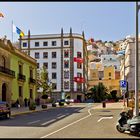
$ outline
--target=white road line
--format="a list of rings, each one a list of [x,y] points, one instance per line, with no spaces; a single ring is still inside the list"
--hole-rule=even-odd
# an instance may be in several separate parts
[[[45,125],[50,123],[56,120],[57,119],[53,119],[51,120],[46,122],[40,125]]]
[[[67,115],[63,115],[56,118],[58,118],[59,119],[64,117],[65,116]]]
[[[41,120],[35,120],[37,121],[30,122],[27,124],[31,124],[39,122]]]
[[[97,122],[99,122],[104,119],[112,119],[114,117],[110,116],[112,117],[104,117],[100,118]]]
[[[91,116],[91,112],[90,111],[91,109],[88,109],[88,113],[90,114],[78,120],[73,122],[73,123],[71,123],[51,133],[48,134],[46,135],[41,137],[41,138],[45,138],[49,136],[52,135],[74,124],[77,123]],[[93,109],[93,108],[92,108]]]

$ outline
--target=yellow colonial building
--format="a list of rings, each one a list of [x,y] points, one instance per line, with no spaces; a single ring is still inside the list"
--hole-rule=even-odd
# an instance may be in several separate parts
[[[24,104],[24,100],[25,98],[30,99],[30,101],[34,100],[36,95],[36,73],[37,65],[36,60],[32,58],[13,46],[11,42],[5,38],[4,39],[0,39],[0,101],[4,101],[11,105],[16,102],[17,98],[19,101],[19,103],[22,107]]]
[[[103,83],[104,86],[107,87],[107,88],[110,94],[112,92],[116,93],[117,96],[120,96],[120,88],[119,84],[120,78],[120,73],[119,71],[115,71],[115,67],[114,66],[110,66],[108,67],[104,67],[102,70],[98,69],[90,69],[90,78],[88,82],[88,90],[94,86],[99,84],[100,83],[98,82]]]

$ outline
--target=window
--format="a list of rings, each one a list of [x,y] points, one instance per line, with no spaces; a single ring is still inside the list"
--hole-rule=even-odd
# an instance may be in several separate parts
[[[56,46],[56,41],[52,41],[52,46]]]
[[[48,42],[43,42],[43,46],[48,46]]]
[[[78,84],[77,82],[77,91],[81,91],[82,87],[82,84]]]
[[[52,62],[52,69],[56,69],[57,65],[56,66],[56,62]]]
[[[19,86],[19,97],[22,97],[22,86]]]
[[[6,65],[6,60],[4,56],[2,56],[2,65],[5,69]]]
[[[69,71],[64,71],[64,77],[65,79],[69,79]]]
[[[33,99],[33,91],[34,90],[30,89],[30,98]]]
[[[69,45],[69,42],[68,41],[64,41],[64,45]]]
[[[69,81],[65,81],[64,84],[64,89],[69,89]]]
[[[57,84],[56,83],[52,83],[52,89],[56,89],[55,90],[57,89]]]
[[[56,73],[52,73],[52,79],[56,79],[57,77]]]
[[[39,52],[35,52],[35,58],[38,59],[39,57]]]
[[[22,74],[22,66],[23,65],[19,64],[19,74]]]
[[[35,46],[38,47],[39,46],[39,42],[35,42]]]
[[[37,63],[37,68],[39,68],[39,63]]]
[[[47,69],[48,69],[48,63],[46,62],[42,64],[44,65],[43,66]]]
[[[77,73],[77,77],[82,77],[82,73]]]
[[[43,52],[43,58],[48,58],[48,52]]]
[[[111,76],[111,72],[109,72],[109,76]]]
[[[77,52],[77,58],[81,58],[81,52]]]
[[[68,50],[65,50],[64,53],[64,57],[66,57],[64,58],[69,57],[69,53]]]
[[[33,78],[33,71],[34,70],[30,69],[30,78]]]
[[[56,58],[56,52],[52,52],[52,58]]]
[[[80,69],[82,68],[82,64],[81,63],[77,63],[77,68]]]
[[[66,60],[64,62],[64,68],[69,68],[69,62],[70,61]]]
[[[23,47],[27,47],[27,43],[25,42],[23,42]]]

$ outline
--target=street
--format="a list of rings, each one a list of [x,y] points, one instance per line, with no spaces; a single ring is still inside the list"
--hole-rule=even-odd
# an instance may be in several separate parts
[[[0,134],[0,138],[138,138],[138,137],[127,134],[122,134],[117,131],[115,127],[121,109],[94,109],[93,107],[98,105],[99,104],[83,103],[78,103],[71,106],[57,108],[53,108],[45,111],[37,112],[15,116],[8,120],[1,119],[0,122],[0,128],[1,132]]]

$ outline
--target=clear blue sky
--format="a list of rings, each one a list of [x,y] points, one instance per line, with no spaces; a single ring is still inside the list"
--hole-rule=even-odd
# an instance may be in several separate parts
[[[18,27],[27,35],[29,28],[32,34],[55,34],[60,33],[62,27],[63,27],[64,33],[68,33],[71,26],[74,33],[79,33],[81,34],[84,30],[86,39],[93,37],[95,40],[100,39],[104,41],[114,41],[119,40],[124,38],[128,35],[135,35],[135,2],[0,2],[0,12],[4,13],[5,18],[0,18],[0,37],[7,35],[8,39],[12,39],[12,19],[14,24]],[[14,41],[18,40],[18,35],[14,33]]]

